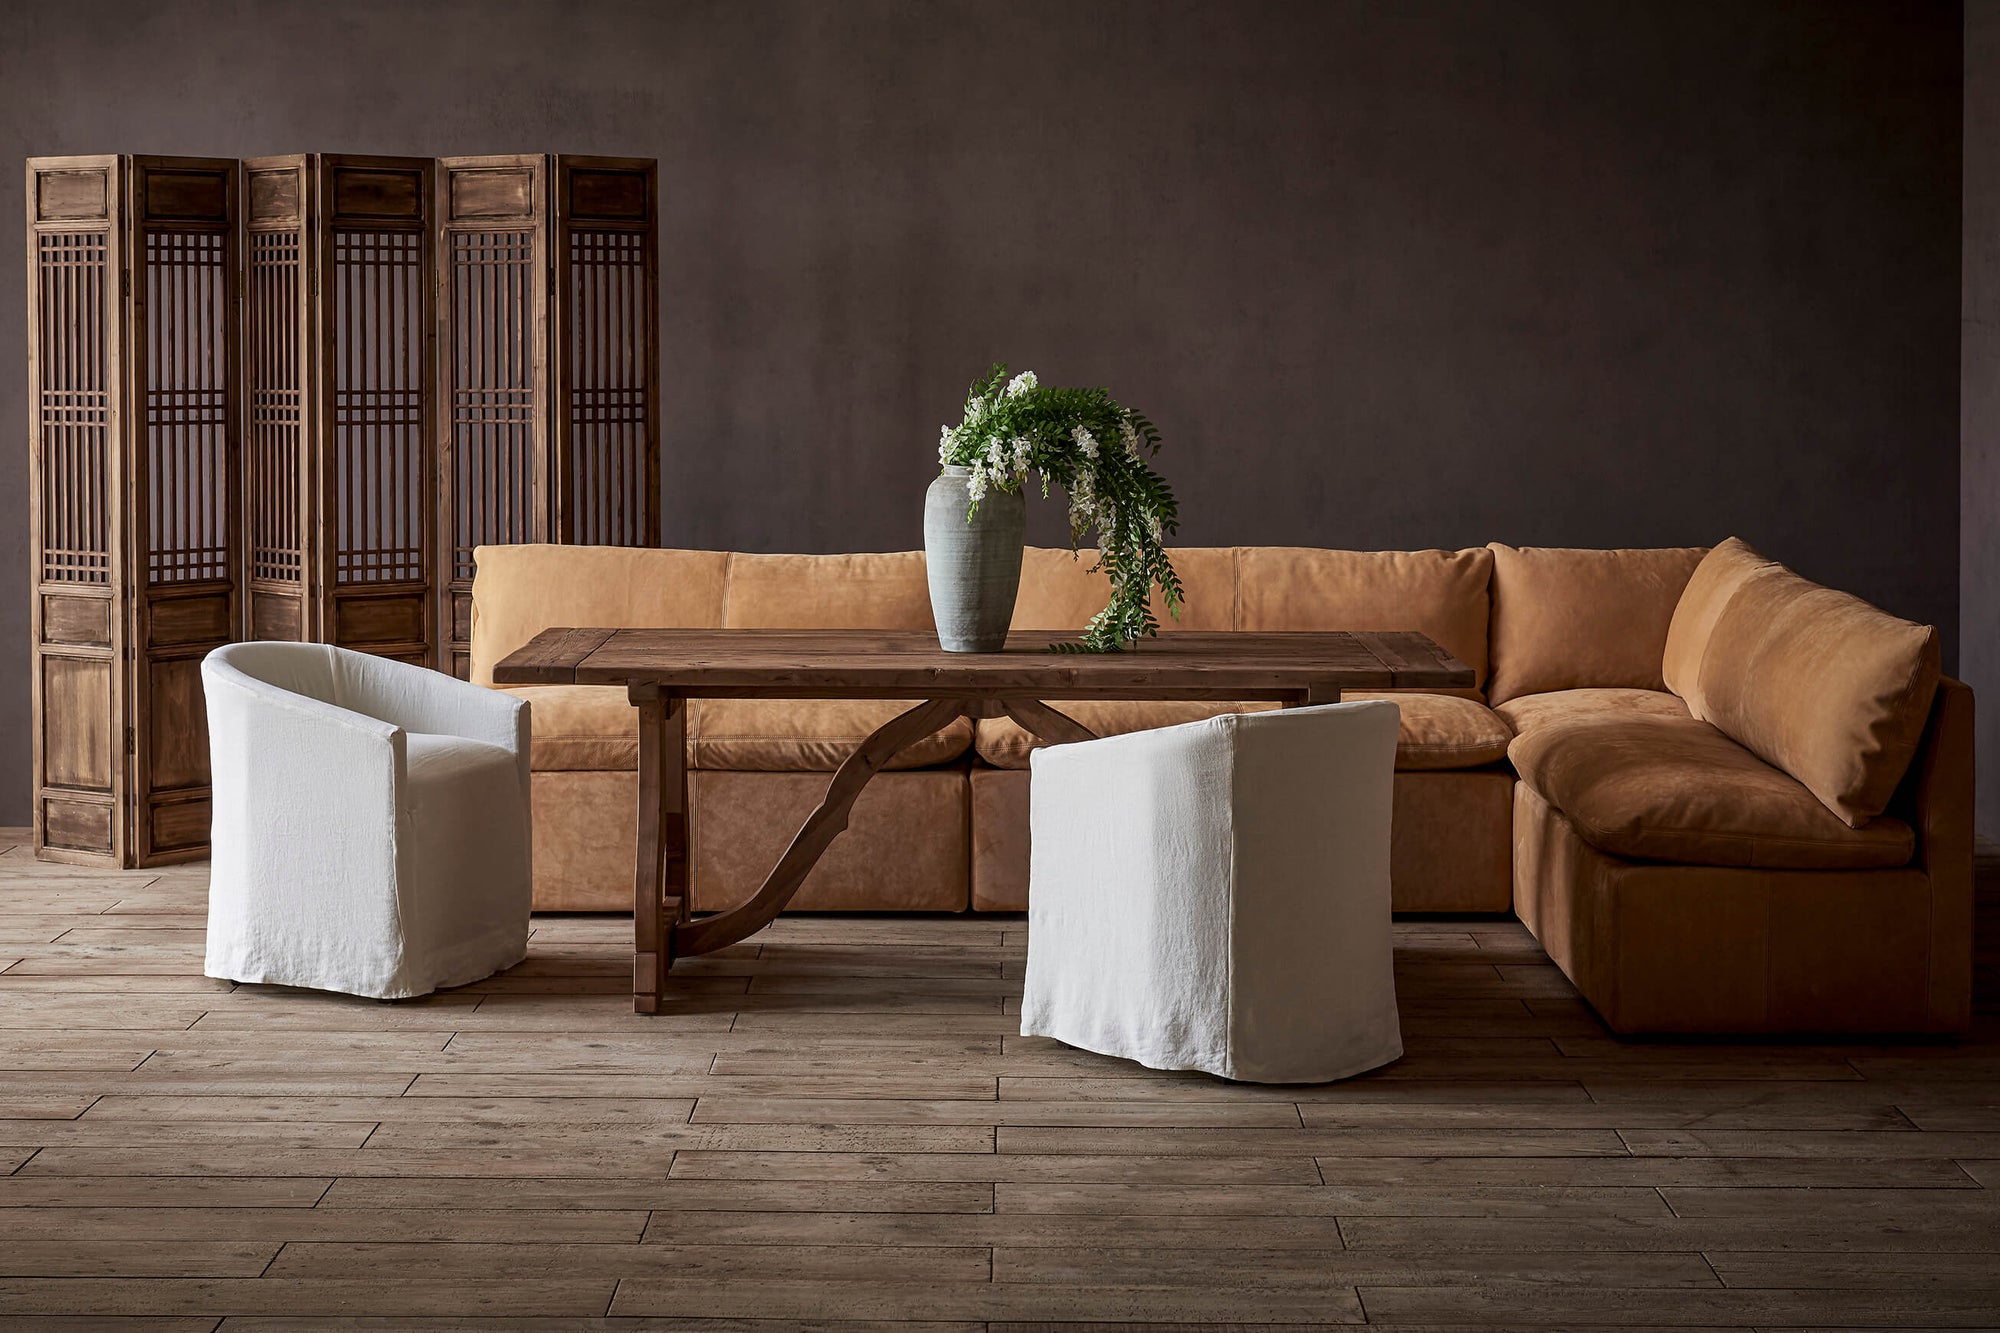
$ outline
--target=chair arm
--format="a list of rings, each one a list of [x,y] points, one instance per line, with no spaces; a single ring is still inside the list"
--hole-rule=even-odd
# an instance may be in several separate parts
[[[341,652],[335,661],[336,696],[344,705],[410,731],[456,736],[500,746],[525,763],[529,750],[529,705],[523,700],[422,667],[366,654]]]
[[[388,744],[399,728],[398,723],[268,683],[242,671],[222,660],[227,649],[217,649],[203,661],[201,669],[213,736],[215,723],[241,722],[250,726],[288,732],[297,729],[309,736],[325,735],[331,744],[340,745],[342,737]]]

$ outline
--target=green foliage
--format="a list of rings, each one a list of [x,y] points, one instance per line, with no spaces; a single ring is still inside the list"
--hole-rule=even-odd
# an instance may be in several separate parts
[[[1149,464],[1160,448],[1160,434],[1148,419],[1120,405],[1102,388],[1044,388],[1030,372],[1010,379],[1003,363],[971,387],[962,423],[941,428],[940,463],[969,467],[973,511],[986,491],[1018,492],[1032,472],[1039,475],[1043,496],[1060,487],[1068,498],[1073,549],[1094,531],[1098,556],[1093,569],[1107,572],[1113,589],[1109,604],[1088,623],[1079,641],[1050,646],[1058,652],[1113,652],[1158,631],[1150,594],[1158,587],[1163,605],[1178,618],[1184,592],[1165,550],[1166,539],[1177,531],[1178,506],[1169,484]]]

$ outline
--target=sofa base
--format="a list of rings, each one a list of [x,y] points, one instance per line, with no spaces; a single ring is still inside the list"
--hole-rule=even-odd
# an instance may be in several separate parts
[[[538,771],[531,774],[533,841],[533,907],[535,911],[631,911],[637,822],[637,775],[628,771]]]
[[[1566,818],[1525,785],[1516,783],[1514,804],[1514,907],[1518,916],[1608,1025],[1620,1035],[1940,1034],[1963,1030],[1953,1009],[1934,1010],[1932,998],[1933,885],[1923,870],[1785,871],[1635,862],[1602,853],[1585,842]]]
[[[790,906],[793,911],[962,911],[967,907],[968,823],[965,771],[953,768],[892,772],[876,775],[854,806],[848,827],[810,873]],[[638,777],[630,771],[545,771],[532,774],[534,833],[534,908],[538,911],[631,911]],[[825,794],[831,774],[700,771],[689,774],[693,809],[691,895],[695,911],[724,911],[751,896]]]
[[[1514,776],[1497,769],[1450,771],[1400,771],[1395,775],[1391,857],[1392,907],[1397,912],[1440,913],[1506,913],[1512,907],[1511,869],[1507,852]],[[972,835],[971,906],[980,911],[1025,911],[1028,903],[1029,837],[1029,770],[979,767],[971,772]]]

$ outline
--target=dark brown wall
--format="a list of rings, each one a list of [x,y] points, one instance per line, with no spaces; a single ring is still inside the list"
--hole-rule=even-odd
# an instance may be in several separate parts
[[[913,546],[938,427],[988,361],[1004,357],[1055,382],[1101,382],[1160,423],[1191,542],[1285,542],[1359,546],[1701,543],[1732,533],[1908,616],[1955,625],[1960,17],[1953,5],[1858,3],[1162,3],[655,3],[366,0],[105,5],[15,4],[0,52],[0,156],[112,150],[229,155],[304,150],[451,153],[553,149],[656,155],[662,173],[667,541],[742,548],[857,549]],[[26,819],[24,465],[19,424],[0,476],[0,646],[0,821]],[[22,366],[20,270],[0,263],[0,366]],[[0,377],[0,422],[22,421],[19,371]],[[0,253],[20,254],[18,205],[5,211]],[[1043,541],[1061,527],[1053,504],[1037,515]]]
[[[1976,0],[1965,9],[1963,227],[1963,317],[1961,347],[1961,584],[1959,672],[1977,693],[1978,772],[1989,777],[1978,786],[1979,829],[1990,836],[2000,836],[2000,2]]]

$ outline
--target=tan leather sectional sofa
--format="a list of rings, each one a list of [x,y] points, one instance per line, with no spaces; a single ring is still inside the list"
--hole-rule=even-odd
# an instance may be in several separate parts
[[[1516,912],[1614,1029],[1624,1033],[1957,1032],[1969,1023],[1972,829],[1971,692],[1939,674],[1937,634],[1805,581],[1733,541],[1711,551],[1485,547],[1458,551],[1352,552],[1300,548],[1185,548],[1173,556],[1188,593],[1183,629],[1422,629],[1476,671],[1477,689],[1403,694],[1391,865],[1396,909],[1409,912]],[[482,547],[473,592],[472,679],[491,685],[493,663],[549,626],[931,628],[922,553],[809,556],[589,547]],[[903,754],[861,796],[849,827],[793,900],[797,910],[1021,910],[1027,901],[1029,737],[1003,719],[960,722]],[[695,910],[724,909],[754,892],[853,745],[906,703],[698,701],[689,712]],[[629,910],[637,754],[633,712],[615,687],[528,687],[510,691],[533,702],[536,906],[544,910]],[[1066,550],[1028,550],[1014,627],[1071,633],[1104,603],[1105,585]],[[1194,719],[1227,706],[1072,703],[1065,708],[1101,734]]]

